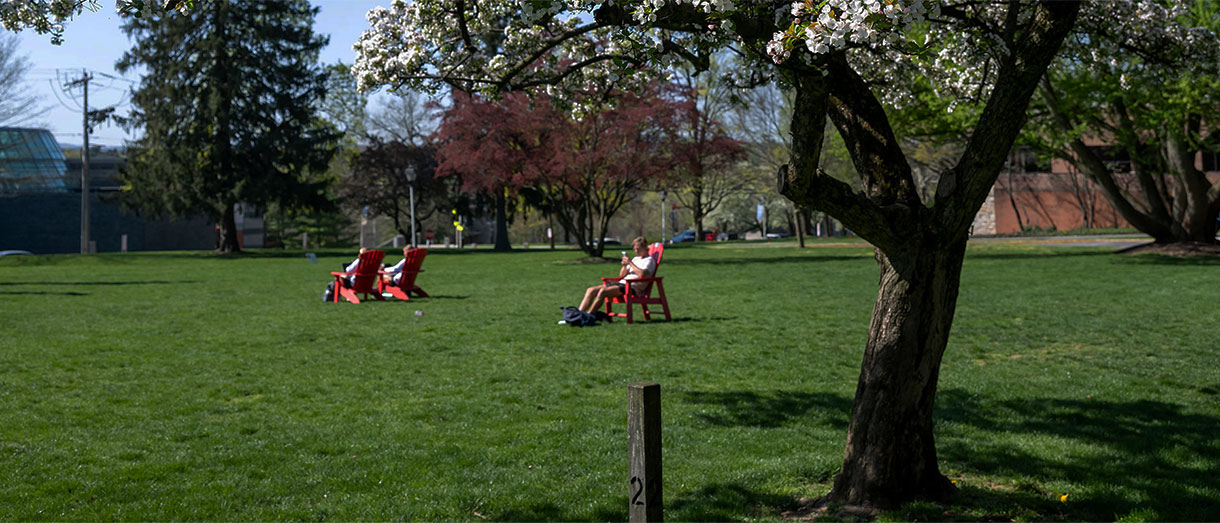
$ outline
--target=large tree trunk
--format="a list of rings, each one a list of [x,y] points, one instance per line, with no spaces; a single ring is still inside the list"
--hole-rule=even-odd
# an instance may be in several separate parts
[[[852,411],[843,466],[828,500],[833,504],[896,507],[912,499],[944,500],[954,491],[954,487],[939,471],[933,435],[932,414],[939,370],[954,314],[965,247],[965,239],[944,246],[934,238],[921,242],[913,242],[900,258],[890,258],[877,250],[876,256],[880,271],[879,289]]]
[[[241,248],[236,225],[234,208],[234,204],[226,204],[219,224],[219,234],[216,247],[215,252],[219,254],[229,254],[241,252]]]
[[[510,251],[512,248],[508,237],[506,199],[503,190],[497,190],[495,198],[496,211],[495,220],[495,228],[494,251]]]
[[[915,499],[943,500],[953,492],[952,484],[939,472],[932,427],[932,413],[940,366],[954,314],[969,227],[996,180],[1018,134],[1033,90],[1076,18],[1079,3],[1046,1],[1038,3],[1025,31],[1008,45],[1012,53],[1001,65],[992,92],[958,162],[942,174],[932,205],[924,205],[909,166],[882,106],[843,55],[831,52],[815,71],[795,71],[791,164],[780,169],[779,192],[798,205],[826,212],[875,246],[880,270],[879,289],[848,430],[843,466],[827,499],[828,503],[889,509]],[[827,114],[844,141],[864,187],[862,192],[818,170]],[[1014,24],[1022,4],[1013,2],[1009,19]]]

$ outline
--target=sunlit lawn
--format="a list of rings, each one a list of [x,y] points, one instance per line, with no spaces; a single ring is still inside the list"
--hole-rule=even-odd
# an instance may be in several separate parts
[[[800,249],[789,244],[671,247],[661,267],[676,321],[575,328],[556,325],[560,310],[617,265],[581,263],[578,252],[536,250],[508,253],[433,250],[418,283],[434,297],[406,303],[326,304],[319,301],[330,272],[353,253],[328,251],[312,266],[300,252],[265,251],[239,257],[175,253],[0,258],[0,520],[625,520],[627,513],[626,384],[647,379],[663,385],[665,518],[673,520],[774,519],[800,498],[824,494],[838,466],[878,277],[871,250],[862,245]],[[941,467],[961,488],[953,506],[917,504],[882,517],[889,519],[1216,520],[1220,514],[1220,262],[1106,254],[1103,249],[1005,246],[973,246],[967,259],[958,311],[940,380],[936,417]]]

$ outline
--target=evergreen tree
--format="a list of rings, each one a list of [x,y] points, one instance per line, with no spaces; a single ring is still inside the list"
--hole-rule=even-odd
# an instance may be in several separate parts
[[[129,146],[129,164],[123,180],[128,202],[141,211],[179,216],[203,213],[219,222],[218,253],[240,252],[233,207],[238,202],[262,206],[271,203],[294,209],[333,209],[325,190],[327,182],[315,175],[325,172],[340,139],[334,127],[317,116],[319,102],[326,94],[326,72],[317,62],[318,53],[328,40],[313,33],[311,25],[318,10],[306,0],[215,0],[176,15],[130,18],[122,29],[137,42],[116,65],[122,73],[141,66],[148,70],[132,95],[134,109],[126,124],[143,129],[143,136]]]

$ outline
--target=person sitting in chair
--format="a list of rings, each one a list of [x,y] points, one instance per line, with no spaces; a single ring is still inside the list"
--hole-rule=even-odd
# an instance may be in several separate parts
[[[352,286],[355,280],[355,272],[357,269],[360,262],[359,254],[363,254],[369,250],[366,248],[360,248],[357,259],[354,259],[351,263],[344,266],[343,272],[348,273],[348,275],[344,277],[345,286],[350,287]]]
[[[403,259],[395,265],[385,268],[381,277],[383,282],[388,284],[399,285],[402,277],[402,271],[408,259],[409,252],[414,249],[414,248],[409,245],[403,248]]]
[[[632,280],[651,277],[655,273],[657,265],[648,252],[648,244],[643,237],[637,237],[632,242],[632,248],[637,257],[629,258],[624,254],[621,260],[622,267],[619,274],[622,280],[588,288],[579,307],[582,312],[591,313],[603,303],[605,299],[621,296],[626,292],[626,286]],[[634,289],[639,290],[643,286],[639,284],[632,284]]]

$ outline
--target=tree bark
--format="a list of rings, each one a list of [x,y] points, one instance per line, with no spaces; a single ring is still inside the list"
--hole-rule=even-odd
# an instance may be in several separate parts
[[[502,189],[496,191],[495,200],[496,209],[495,224],[495,232],[494,251],[510,251],[512,248],[508,237],[507,224],[507,217],[506,198]]]
[[[234,161],[233,154],[231,126],[232,100],[226,95],[230,87],[232,71],[228,67],[228,57],[222,45],[215,49],[215,62],[210,76],[214,83],[212,97],[218,108],[215,123],[214,152],[216,160],[209,165],[217,182],[217,187],[224,187],[224,178],[232,174]],[[229,254],[242,252],[236,227],[234,206],[237,202],[224,198],[218,242],[216,253]],[[228,33],[227,14],[228,2],[217,2],[213,13],[219,42],[224,42]]]
[[[912,499],[944,500],[956,490],[939,471],[933,434],[932,413],[940,365],[953,319],[966,243],[964,239],[947,245],[929,236],[903,249],[903,255],[892,258],[877,250],[876,257],[880,270],[879,290],[852,411],[842,471],[837,477],[828,501],[835,504],[896,507]]]
[[[793,73],[796,95],[792,125],[793,139],[792,164],[780,170],[779,192],[798,205],[827,212],[875,246],[881,277],[850,422],[842,468],[826,500],[832,504],[891,509],[914,499],[945,500],[955,489],[939,471],[932,427],[932,413],[940,365],[952,323],[969,227],[997,178],[1024,121],[1025,110],[1039,80],[1074,23],[1080,3],[1047,1],[1038,4],[1028,26],[1003,62],[991,96],[959,161],[942,175],[932,207],[923,204],[908,164],[881,104],[843,56],[832,53],[816,71]],[[828,113],[844,141],[865,189],[861,193],[817,169]]]
[[[218,254],[231,254],[241,252],[241,248],[236,225],[234,207],[234,203],[229,203],[225,205],[219,225],[219,234],[215,251]]]

